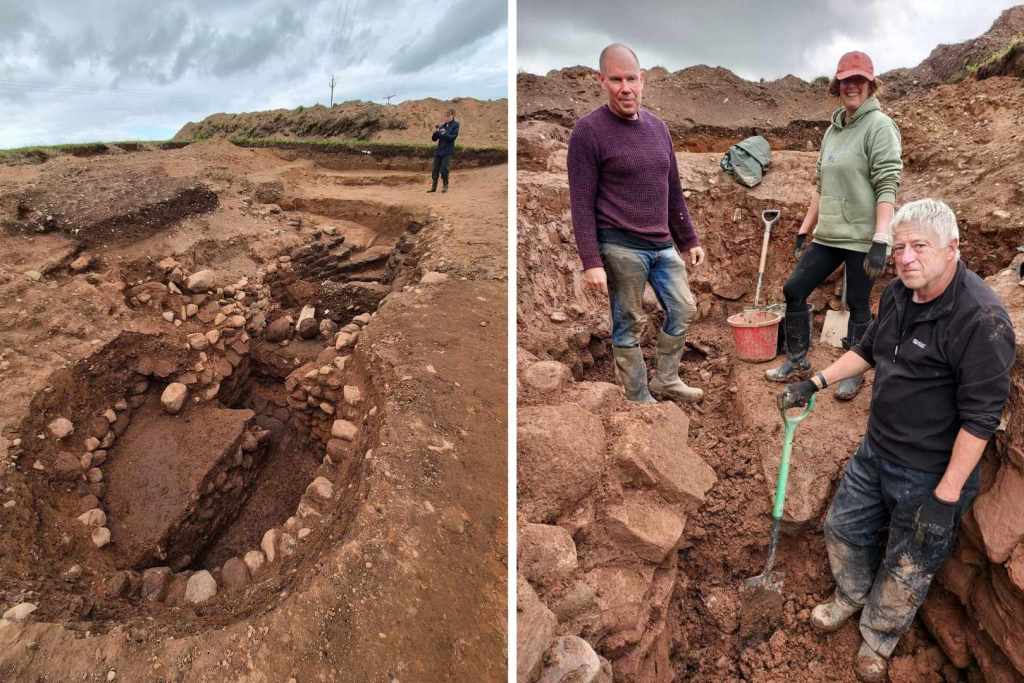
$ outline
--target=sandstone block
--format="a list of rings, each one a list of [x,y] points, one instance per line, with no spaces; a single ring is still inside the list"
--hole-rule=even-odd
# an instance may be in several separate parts
[[[106,524],[106,514],[101,508],[93,508],[78,516],[77,518],[80,523],[89,528],[100,527],[104,527]]]
[[[625,479],[632,484],[657,489],[667,501],[682,503],[691,508],[698,506],[717,479],[712,468],[687,446],[689,420],[679,407],[672,403],[660,403],[640,411],[611,416],[610,420],[620,433],[611,444],[612,453]]]
[[[568,366],[556,361],[541,361],[528,365],[520,375],[520,379],[523,385],[539,393],[546,394],[558,394],[572,383],[572,375]]]
[[[272,528],[266,531],[261,541],[261,548],[266,558],[267,562],[272,563],[277,559],[277,549],[281,533],[280,529]]]
[[[543,655],[554,637],[557,625],[557,621],[553,613],[543,604],[528,581],[520,575],[517,578],[518,595],[516,607],[518,623],[517,634],[517,683],[529,683],[535,680],[543,664]]]
[[[3,619],[12,622],[22,622],[27,621],[30,615],[37,610],[37,605],[32,603],[22,602],[6,610],[3,614]]]
[[[190,576],[187,582],[184,598],[186,602],[193,604],[202,604],[215,596],[217,592],[217,584],[211,573],[206,570],[201,570]]]
[[[605,462],[605,430],[599,417],[570,404],[547,406],[528,406],[521,409],[518,415],[518,456],[517,461],[519,506],[526,520],[543,523],[552,521],[574,509],[580,501],[598,485]]]
[[[183,384],[175,382],[168,385],[161,396],[161,404],[166,412],[173,415],[179,413],[183,406],[188,394],[188,387]]]
[[[1024,516],[1020,510],[1020,503],[1024,498],[1024,473],[1008,462],[1004,462],[999,469],[994,485],[987,491],[978,496],[973,507],[973,514],[978,526],[988,558],[994,563],[1001,564],[1008,560],[1012,551],[1024,538]]]
[[[232,557],[223,564],[221,573],[222,581],[226,589],[230,591],[235,591],[243,589],[250,583],[250,578],[248,568],[244,561],[236,557]]]
[[[602,662],[588,642],[579,637],[570,635],[555,639],[544,655],[542,671],[536,683],[597,683],[605,681],[611,683],[602,671]]]
[[[158,602],[164,600],[167,594],[167,590],[172,578],[172,572],[169,566],[147,568],[143,573],[142,578],[141,595],[144,600],[152,602]]]
[[[212,289],[216,288],[219,280],[221,279],[216,271],[208,269],[204,269],[196,272],[189,276],[185,281],[184,285],[186,290],[190,292],[206,292]]]
[[[650,562],[660,564],[668,554],[675,549],[683,532],[685,521],[673,508],[651,499],[650,495],[632,493],[626,495],[622,504],[612,505],[607,508],[605,524],[610,537],[616,541],[618,546],[623,548]]]
[[[324,477],[318,476],[310,483],[306,490],[307,494],[313,495],[324,500],[330,500],[334,494],[334,488],[331,481]]]
[[[91,540],[97,548],[102,548],[110,543],[111,537],[109,529],[105,527],[94,528],[91,534]]]
[[[333,422],[331,432],[332,437],[346,441],[353,441],[358,433],[358,428],[352,423],[346,420],[340,419]]]
[[[968,647],[966,632],[969,627],[966,614],[962,606],[953,594],[938,587],[933,586],[920,612],[923,621],[946,655],[958,668],[966,668],[972,660]]]
[[[255,575],[263,567],[267,560],[263,551],[257,550],[252,550],[247,552],[243,558],[243,560],[251,575]]]
[[[519,570],[527,580],[536,585],[545,585],[556,582],[572,573],[578,566],[576,547],[569,532],[559,526],[527,523],[520,526],[518,533],[517,558]]]
[[[72,422],[66,418],[62,417],[58,417],[48,424],[48,429],[52,436],[57,439],[62,439],[68,436],[74,432],[74,426]]]

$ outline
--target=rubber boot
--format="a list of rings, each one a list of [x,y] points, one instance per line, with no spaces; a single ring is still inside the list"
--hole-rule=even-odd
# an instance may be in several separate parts
[[[888,660],[884,657],[873,651],[866,642],[862,642],[856,657],[856,667],[855,671],[858,679],[867,683],[881,683],[887,680],[887,670]]]
[[[655,398],[680,402],[693,402],[700,401],[704,394],[703,390],[686,385],[678,376],[679,364],[685,349],[684,335],[672,336],[660,330],[658,337],[656,351],[656,366],[654,378],[650,384],[650,391]]]
[[[862,607],[848,602],[835,592],[828,602],[820,604],[814,607],[811,614],[810,622],[813,628],[822,633],[830,633],[839,629],[851,617],[859,611]]]
[[[799,305],[787,306],[784,321],[784,331],[787,358],[780,367],[768,370],[765,375],[768,380],[783,383],[802,378],[810,372],[811,366],[806,357],[809,349],[812,329],[811,308],[810,304],[803,304],[802,309]]]
[[[837,400],[848,401],[856,397],[864,383],[863,373],[854,377],[842,380],[836,385],[836,389],[834,395]],[[851,317],[847,337],[842,340],[843,349],[848,350],[858,343],[859,339],[863,336],[871,322],[870,318],[865,322],[854,322]]]
[[[444,181],[442,189],[442,193],[447,193],[448,191],[449,186],[447,181]]]
[[[615,376],[624,389],[627,400],[643,403],[657,403],[648,390],[646,365],[640,347],[621,347],[613,346],[613,355],[615,363]]]
[[[437,179],[433,179],[431,189],[428,190],[427,193],[433,193],[437,191]]]

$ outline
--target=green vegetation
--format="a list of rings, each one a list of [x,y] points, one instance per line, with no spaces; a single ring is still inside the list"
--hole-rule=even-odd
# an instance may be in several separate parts
[[[153,148],[164,149],[174,149],[182,147],[190,143],[167,140],[134,140],[129,141],[95,142],[34,146],[6,149],[0,149],[0,163],[40,163],[54,156],[65,154],[76,156],[91,156],[108,153],[114,148],[129,152],[140,151]]]
[[[831,80],[831,76],[823,75],[816,78],[811,81],[811,85],[816,87],[820,87],[824,88],[827,87]]]
[[[990,54],[978,63],[969,63],[965,64],[963,76],[955,80],[962,80],[963,77],[976,77],[979,71],[984,72],[995,66],[1003,60],[1013,51],[1024,49],[1024,33],[1016,33],[1004,47]]]
[[[346,139],[290,139],[259,137],[236,136],[228,139],[231,143],[243,147],[265,147],[299,149],[307,149],[311,151],[358,154],[367,152],[384,156],[431,157],[436,149],[436,144],[399,143]],[[508,154],[504,147],[474,147],[456,146],[456,152],[461,150],[478,153],[493,153]]]

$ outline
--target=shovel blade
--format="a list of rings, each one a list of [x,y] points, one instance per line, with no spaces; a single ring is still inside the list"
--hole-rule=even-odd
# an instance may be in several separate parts
[[[749,590],[765,590],[777,593],[782,593],[783,583],[784,576],[779,572],[770,571],[744,580],[744,586]]]
[[[820,338],[820,343],[829,345],[838,348],[842,348],[842,340],[847,334],[849,315],[849,311],[835,311],[829,310],[826,314]]]

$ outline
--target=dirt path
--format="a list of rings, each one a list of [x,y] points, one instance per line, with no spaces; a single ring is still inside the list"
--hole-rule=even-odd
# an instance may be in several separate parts
[[[111,193],[131,192],[130,174],[151,172],[198,181],[217,193],[217,209],[183,217],[132,242],[87,248],[96,263],[78,274],[68,264],[83,253],[72,234],[0,233],[0,250],[9,255],[0,272],[0,374],[10,398],[0,408],[0,491],[15,504],[0,511],[0,605],[29,601],[39,607],[28,623],[0,625],[0,680],[106,680],[111,670],[119,680],[212,681],[309,681],[504,680],[506,667],[506,209],[505,166],[453,172],[451,193],[426,195],[427,176],[332,171],[216,142],[174,151],[57,162],[0,173],[3,191],[48,190],[84,172],[102,175]],[[57,404],[105,406],[101,391],[127,376],[116,360],[135,368],[140,356],[130,343],[112,341],[126,329],[179,348],[193,322],[175,328],[146,306],[132,305],[124,288],[152,278],[156,260],[173,255],[188,272],[212,268],[259,283],[290,254],[337,231],[368,252],[393,249],[394,289],[360,333],[347,365],[345,382],[362,390],[361,403],[337,406],[361,428],[356,443],[312,471],[334,482],[336,501],[299,524],[315,524],[293,554],[260,571],[241,592],[223,591],[204,604],[143,602],[134,578],[111,595],[115,570],[66,516],[78,499],[49,476],[48,446],[22,443]],[[254,333],[252,359],[238,366],[265,384],[261,392],[234,382],[246,408],[274,399],[274,370],[336,355],[316,340],[267,345]],[[327,206],[331,211],[279,210],[252,200],[256,186],[269,180],[283,181],[282,205]],[[87,378],[92,367],[103,375],[89,393],[74,389],[75,377]],[[324,444],[324,421],[315,417],[302,434]],[[47,474],[33,469],[33,457],[18,457],[30,446],[47,465]],[[110,347],[114,363],[81,363]],[[313,283],[289,286],[287,297],[312,290]],[[288,301],[272,293],[270,317]],[[448,275],[419,283],[431,271]],[[65,578],[74,563],[79,578]]]

